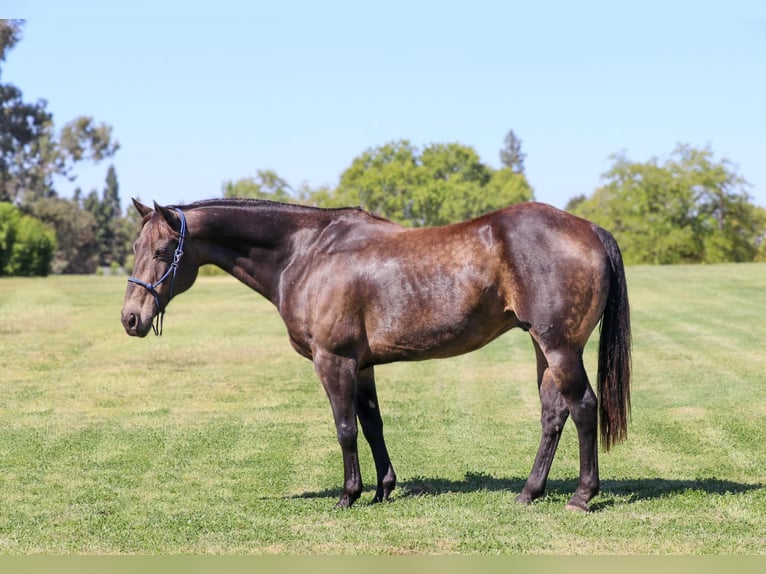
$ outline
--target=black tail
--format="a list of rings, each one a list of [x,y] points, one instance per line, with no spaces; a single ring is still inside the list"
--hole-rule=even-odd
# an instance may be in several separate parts
[[[607,253],[611,267],[608,298],[601,322],[598,367],[598,389],[600,409],[600,429],[602,444],[606,450],[627,438],[627,426],[630,413],[631,339],[630,315],[626,279],[622,257],[617,242],[609,232],[596,226],[596,232]]]

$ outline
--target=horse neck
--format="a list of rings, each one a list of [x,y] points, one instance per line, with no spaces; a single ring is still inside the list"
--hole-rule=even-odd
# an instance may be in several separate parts
[[[188,213],[190,235],[200,264],[211,263],[221,268],[274,303],[278,306],[280,276],[291,260],[297,248],[308,242],[330,222],[322,211],[264,203],[246,203],[242,205],[234,203],[191,208]]]

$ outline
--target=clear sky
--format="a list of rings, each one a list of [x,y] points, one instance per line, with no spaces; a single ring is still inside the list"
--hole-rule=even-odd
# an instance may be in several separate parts
[[[0,81],[14,83],[29,101],[44,97],[58,127],[81,114],[112,125],[121,147],[114,160],[124,204],[133,196],[168,204],[221,196],[221,184],[271,168],[293,186],[335,185],[340,175],[362,151],[400,138],[418,145],[455,142],[474,147],[484,162],[499,168],[499,149],[509,128],[522,140],[527,175],[538,200],[563,207],[572,196],[592,193],[611,164],[609,155],[623,150],[635,162],[667,157],[678,143],[711,147],[717,158],[730,158],[748,181],[755,202],[766,207],[766,2],[754,0],[705,1],[451,1],[236,1],[198,2],[136,0],[129,2],[3,0],[0,10],[7,17],[27,17],[22,40],[7,56]],[[82,190],[103,189],[107,164],[78,170]],[[62,196],[70,193],[74,186],[61,184]]]

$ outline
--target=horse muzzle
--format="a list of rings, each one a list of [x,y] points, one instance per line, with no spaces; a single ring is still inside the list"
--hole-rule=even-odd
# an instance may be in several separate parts
[[[131,336],[146,337],[152,328],[154,317],[147,318],[148,320],[142,318],[139,310],[131,310],[131,309],[127,307],[123,309],[121,319],[122,324],[127,334]]]

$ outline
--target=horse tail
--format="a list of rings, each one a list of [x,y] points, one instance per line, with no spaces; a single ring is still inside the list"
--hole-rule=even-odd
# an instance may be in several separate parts
[[[622,256],[617,243],[611,233],[595,225],[595,230],[605,250],[609,260],[609,288],[607,302],[601,319],[598,366],[598,384],[600,424],[600,431],[602,443],[607,451],[616,443],[624,441],[627,437],[627,426],[630,413],[631,335],[630,314],[626,280]]]

